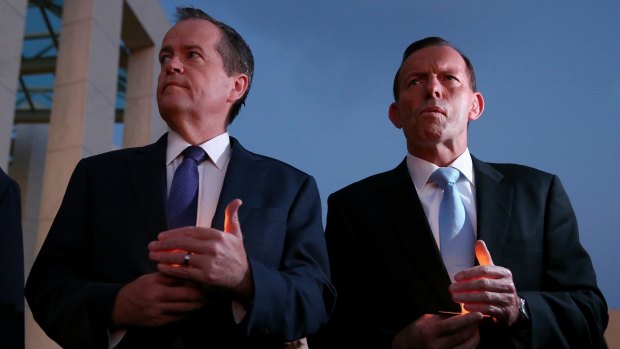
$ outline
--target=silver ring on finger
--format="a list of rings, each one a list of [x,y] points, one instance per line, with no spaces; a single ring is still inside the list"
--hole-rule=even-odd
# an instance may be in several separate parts
[[[190,261],[191,257],[192,254],[188,252],[188,253],[185,254],[183,258],[183,264],[184,266],[188,266],[190,265]]]

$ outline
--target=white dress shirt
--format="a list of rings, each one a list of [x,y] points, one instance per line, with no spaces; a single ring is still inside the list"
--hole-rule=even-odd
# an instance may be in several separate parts
[[[197,213],[197,221],[196,226],[203,227],[211,227],[213,217],[215,213],[230,157],[231,152],[229,134],[226,132],[198,145],[207,152],[208,157],[198,165],[199,181],[199,187]],[[169,194],[175,170],[181,164],[183,157],[181,154],[190,144],[183,139],[179,134],[171,130],[168,134],[168,141],[166,155],[167,197]]]
[[[199,187],[197,211],[197,221],[196,226],[205,227],[211,227],[212,222],[219,199],[231,154],[230,141],[229,134],[226,132],[198,145],[207,153],[208,157],[198,165],[199,181]],[[170,130],[168,136],[166,154],[167,198],[169,194],[174,173],[177,168],[181,163],[183,159],[182,153],[190,144],[183,139],[178,133]],[[118,345],[126,333],[125,329],[109,330],[109,341],[108,348],[112,349]],[[232,305],[233,317],[238,324],[245,317],[246,311],[240,303],[233,301]]]
[[[409,173],[421,202],[438,248],[441,250],[439,234],[439,212],[442,196],[443,198],[443,190],[429,179],[438,166],[408,153],[406,160]],[[472,159],[467,148],[456,160],[449,165],[459,170],[462,174],[456,184],[458,189],[466,211],[471,221],[474,233],[477,237],[477,220],[475,198],[475,182]]]

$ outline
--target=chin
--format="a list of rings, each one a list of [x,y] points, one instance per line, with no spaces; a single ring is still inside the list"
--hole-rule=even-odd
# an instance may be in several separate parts
[[[178,116],[178,115],[182,114],[182,108],[176,105],[158,104],[159,110],[160,115],[165,122],[170,126],[170,124],[174,122]]]

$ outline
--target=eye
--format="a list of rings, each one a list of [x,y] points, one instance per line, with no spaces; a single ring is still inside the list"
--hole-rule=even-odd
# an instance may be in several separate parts
[[[168,54],[160,54],[159,59],[159,63],[163,65],[169,61],[171,56]]]
[[[189,51],[187,56],[188,56],[189,59],[200,59],[201,57],[200,53],[196,51]]]
[[[447,75],[446,79],[449,80],[460,82],[460,80],[455,76],[451,75]]]
[[[411,79],[407,84],[407,86],[418,85],[421,83],[420,79]]]

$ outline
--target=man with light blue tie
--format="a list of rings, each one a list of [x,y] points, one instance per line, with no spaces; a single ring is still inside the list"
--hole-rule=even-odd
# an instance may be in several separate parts
[[[177,9],[178,21],[164,37],[159,56],[161,68],[158,81],[157,100],[160,113],[171,130],[155,143],[144,147],[119,150],[82,159],[74,171],[61,206],[28,278],[26,296],[35,319],[49,336],[64,348],[120,349],[129,348],[169,349],[218,348],[281,348],[315,331],[326,322],[334,303],[335,292],[330,282],[319,195],[314,178],[286,164],[245,150],[226,130],[246,100],[252,80],[254,65],[251,49],[234,29],[195,8]]]
[[[487,163],[474,158],[468,150],[468,124],[480,117],[484,109],[484,98],[476,88],[474,69],[468,58],[442,38],[430,37],[412,43],[405,51],[393,85],[394,101],[388,109],[391,122],[404,132],[408,153],[402,163],[392,170],[369,177],[333,193],[329,198],[326,232],[333,281],[338,291],[338,303],[327,327],[310,342],[311,347],[418,348],[605,348],[603,336],[607,323],[607,306],[597,284],[590,258],[579,242],[576,219],[568,198],[556,176],[526,166]]]

